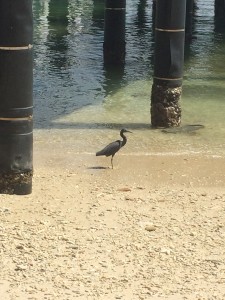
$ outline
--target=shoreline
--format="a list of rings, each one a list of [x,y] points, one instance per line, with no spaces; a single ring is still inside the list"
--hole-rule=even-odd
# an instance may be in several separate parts
[[[225,188],[225,156],[212,154],[208,153],[204,154],[196,152],[176,153],[167,152],[155,153],[135,153],[128,152],[124,149],[114,156],[114,169],[111,171],[110,157],[101,156],[96,158],[95,153],[89,152],[78,152],[66,149],[64,150],[55,148],[46,152],[45,148],[39,148],[34,153],[34,169],[46,168],[46,169],[72,173],[82,176],[91,176],[95,175],[104,177],[106,172],[108,181],[111,179],[120,181],[121,178],[126,181],[137,181],[149,184],[149,187],[159,185],[157,186],[167,187],[171,185],[197,188],[200,187],[208,187]]]

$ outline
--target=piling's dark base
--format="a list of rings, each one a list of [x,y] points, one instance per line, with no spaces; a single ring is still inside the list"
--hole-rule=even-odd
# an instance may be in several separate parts
[[[162,127],[175,127],[180,125],[181,121],[181,109],[179,103],[181,96],[182,91],[182,87],[169,87],[166,85],[158,85],[153,83],[151,97],[151,123],[153,128]]]
[[[32,180],[33,172],[29,171],[29,172],[22,173],[0,174],[0,194],[8,194],[25,195],[30,194],[32,191]]]
[[[107,45],[104,41],[103,47],[104,53],[104,64],[107,65],[115,65],[119,66],[124,64],[125,62],[125,42],[118,43],[117,41],[116,45],[108,44]]]

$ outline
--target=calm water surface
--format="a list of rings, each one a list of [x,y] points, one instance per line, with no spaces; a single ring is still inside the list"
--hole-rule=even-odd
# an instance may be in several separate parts
[[[76,152],[93,152],[111,139],[116,139],[120,128],[125,127],[134,132],[127,146],[127,152],[131,154],[138,153],[191,153],[200,152],[212,155],[225,155],[225,31],[215,26],[213,0],[199,0],[194,26],[194,33],[195,39],[186,47],[182,102],[182,125],[193,124],[202,124],[206,127],[193,134],[166,134],[158,130],[150,130],[150,97],[152,81],[153,66],[152,1],[143,1],[127,0],[126,31],[126,64],[124,70],[116,73],[111,70],[105,70],[103,64],[102,46],[103,42],[103,0],[65,0],[62,6],[61,1],[49,0],[33,0],[34,14],[34,33],[35,55],[34,69],[35,135],[38,142],[43,140],[51,133],[50,143],[59,142],[62,148],[67,147]]]

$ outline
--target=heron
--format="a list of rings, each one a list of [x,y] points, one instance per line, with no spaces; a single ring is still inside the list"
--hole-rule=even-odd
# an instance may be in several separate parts
[[[120,140],[115,141],[109,144],[104,148],[96,153],[96,156],[104,156],[109,157],[107,156],[112,156],[111,159],[111,165],[113,170],[113,158],[116,153],[127,143],[127,139],[124,133],[132,133],[132,132],[125,129],[122,129],[120,132],[120,136],[121,136],[123,140],[122,141]]]

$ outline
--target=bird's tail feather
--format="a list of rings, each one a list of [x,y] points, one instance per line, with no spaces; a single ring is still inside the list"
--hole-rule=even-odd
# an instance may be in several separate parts
[[[100,156],[104,154],[102,154],[102,149],[101,151],[96,152],[96,156]]]

